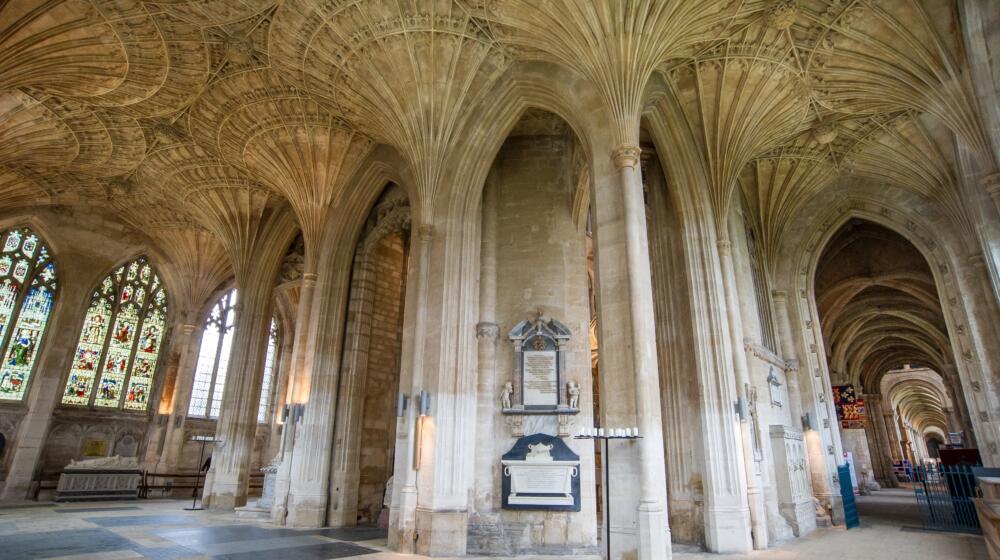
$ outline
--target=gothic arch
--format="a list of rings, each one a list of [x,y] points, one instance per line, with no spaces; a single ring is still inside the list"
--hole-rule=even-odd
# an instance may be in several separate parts
[[[974,427],[984,461],[991,465],[1000,463],[996,412],[985,394],[992,384],[984,373],[988,368],[983,362],[984,356],[969,333],[970,312],[967,308],[959,275],[961,267],[955,255],[955,247],[963,247],[954,231],[939,223],[933,223],[934,211],[906,211],[907,207],[927,210],[925,203],[916,197],[889,187],[881,187],[882,196],[873,196],[871,190],[864,193],[848,188],[834,194],[838,203],[831,204],[829,191],[825,197],[818,197],[799,211],[796,223],[820,224],[815,230],[802,236],[789,235],[785,244],[788,257],[782,264],[780,278],[792,287],[801,321],[800,340],[816,340],[819,348],[823,343],[815,292],[815,275],[823,248],[845,223],[854,218],[871,222],[899,234],[915,247],[930,267],[937,290],[961,385],[970,410]],[[824,356],[820,355],[817,365],[828,386],[830,382],[830,373]],[[833,418],[832,401],[828,398],[829,414]],[[817,211],[825,202],[828,208],[824,211]]]

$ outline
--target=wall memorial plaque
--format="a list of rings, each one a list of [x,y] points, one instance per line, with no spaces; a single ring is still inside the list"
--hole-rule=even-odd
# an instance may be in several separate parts
[[[539,315],[534,321],[521,321],[507,334],[514,347],[514,362],[515,376],[509,392],[501,400],[506,412],[527,411],[555,411],[568,408],[566,395],[563,390],[566,362],[564,347],[571,336],[570,330],[556,320],[547,320]]]
[[[502,457],[502,508],[512,510],[536,510],[581,511],[580,489],[580,458],[560,438],[542,434],[535,434],[519,438],[513,448]]]

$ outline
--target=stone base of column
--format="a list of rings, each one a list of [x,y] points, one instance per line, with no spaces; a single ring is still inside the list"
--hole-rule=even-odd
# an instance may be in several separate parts
[[[672,557],[671,541],[666,513],[661,506],[655,505],[640,504],[638,511],[639,532],[638,537],[638,560],[657,560],[661,559],[668,560]]]
[[[414,516],[417,495],[415,487],[407,486],[400,490],[398,504],[393,505],[390,509],[390,515],[388,541],[389,548],[397,552],[407,554],[413,554],[415,550],[416,530]]]
[[[416,529],[416,554],[435,557],[465,556],[467,548],[468,511],[435,511],[423,510],[418,508],[415,515]]]
[[[843,498],[838,494],[829,496],[829,501],[831,508],[831,520],[834,525],[844,525],[845,521],[845,514],[843,502]]]
[[[745,507],[737,507],[735,508],[706,508],[705,540],[706,548],[709,552],[724,554],[731,553],[747,553],[752,550],[751,525],[749,509]]]
[[[285,521],[287,526],[293,527],[310,528],[316,528],[325,526],[326,522],[326,502],[323,496],[309,495],[293,495],[289,495]]]
[[[238,507],[246,506],[248,496],[235,493],[235,491],[229,492],[224,491],[216,485],[217,489],[213,489],[213,493],[204,497],[203,506],[209,509],[216,510],[232,510]]]

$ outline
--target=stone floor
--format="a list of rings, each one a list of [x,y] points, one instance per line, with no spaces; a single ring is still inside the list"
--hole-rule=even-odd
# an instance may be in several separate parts
[[[989,560],[982,536],[923,531],[921,521],[912,489],[888,489],[857,498],[862,527],[848,531],[837,527],[820,529],[805,538],[779,544],[775,548],[746,555],[732,555],[722,556],[700,553],[674,552],[674,560],[744,559],[755,560],[857,560],[867,559],[888,560]]]
[[[146,558],[156,560],[292,560],[331,559],[356,557],[362,560],[392,560],[411,557],[385,552],[385,533],[376,529],[343,529],[297,530],[276,527],[263,522],[236,518],[233,514],[183,511],[188,503],[163,499],[125,503],[48,505],[0,509],[0,557],[4,560],[50,559],[67,560],[110,560]],[[880,560],[987,560],[982,537],[922,531],[911,490],[887,490],[859,499],[863,527],[849,531],[837,528],[822,529],[807,538],[786,543],[775,548],[746,555],[723,556],[676,550],[673,557],[678,560],[740,559],[765,560],[811,560],[876,558]]]

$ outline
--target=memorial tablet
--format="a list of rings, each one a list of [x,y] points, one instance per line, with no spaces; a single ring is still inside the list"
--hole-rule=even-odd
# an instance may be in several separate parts
[[[535,434],[520,438],[511,450],[502,457],[503,477],[503,508],[515,510],[537,510],[580,511],[580,458],[561,439],[545,434]]]

